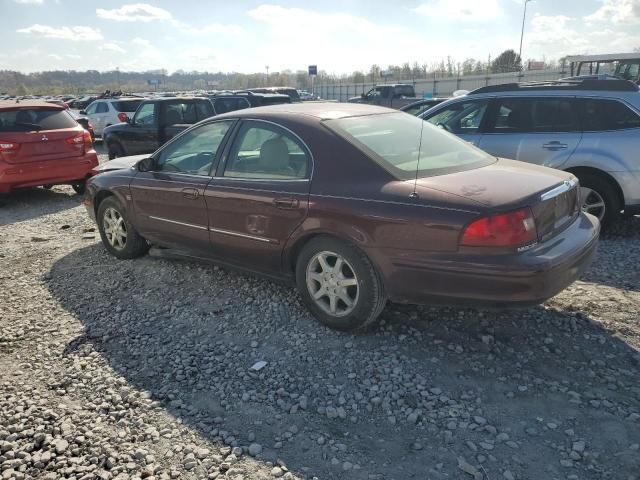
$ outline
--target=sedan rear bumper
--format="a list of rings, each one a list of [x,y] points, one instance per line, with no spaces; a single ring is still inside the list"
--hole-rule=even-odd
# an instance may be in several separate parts
[[[429,255],[418,253],[414,256],[390,257],[391,265],[386,265],[385,271],[391,272],[384,281],[390,299],[395,302],[406,303],[480,306],[493,307],[513,307],[539,304],[563,290],[580,277],[593,261],[596,251],[600,226],[596,217],[581,213],[577,220],[558,236],[526,252],[495,255],[483,253],[456,253]]]

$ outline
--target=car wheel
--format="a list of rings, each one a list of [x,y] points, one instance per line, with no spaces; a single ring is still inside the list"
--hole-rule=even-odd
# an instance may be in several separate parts
[[[81,195],[85,193],[86,187],[86,183],[83,179],[83,181],[79,181],[71,184],[72,187],[76,194]]]
[[[109,160],[113,160],[113,159],[125,156],[125,153],[123,147],[119,143],[115,142],[111,142],[109,143],[108,144],[108,156]]]
[[[130,259],[139,257],[145,254],[148,250],[149,246],[145,239],[139,235],[120,203],[115,197],[108,197],[98,205],[97,220],[100,235],[103,243],[106,249],[114,256],[121,259]]]
[[[578,177],[580,182],[580,193],[582,205],[582,210],[595,216],[599,219],[603,227],[607,227],[613,224],[620,216],[620,212],[622,208],[617,192],[611,182],[599,176],[590,174],[583,174]]]
[[[377,319],[386,303],[382,281],[368,257],[356,247],[331,237],[316,237],[306,244],[300,253],[296,263],[296,281],[298,290],[306,306],[319,321],[331,328],[344,331],[363,330],[372,325]]]

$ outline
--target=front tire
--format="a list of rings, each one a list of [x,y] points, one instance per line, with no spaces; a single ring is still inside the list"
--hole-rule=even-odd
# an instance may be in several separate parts
[[[120,203],[115,197],[109,197],[100,203],[97,214],[97,223],[102,241],[106,249],[114,256],[121,259],[131,259],[139,257],[145,254],[148,250],[149,246],[145,239],[139,235]]]
[[[296,264],[296,279],[297,287],[303,301],[312,314],[322,323],[331,328],[344,331],[364,330],[376,322],[386,303],[382,280],[365,253],[354,246],[331,237],[316,237],[305,245],[298,257]]]
[[[72,184],[71,185],[76,194],[81,195],[85,193],[86,189],[86,181],[82,180],[84,181],[79,181]]]
[[[609,227],[619,219],[622,206],[617,192],[611,182],[601,176],[590,174],[583,174],[578,176],[581,189],[581,193],[582,210],[595,216],[600,220],[603,228]]]

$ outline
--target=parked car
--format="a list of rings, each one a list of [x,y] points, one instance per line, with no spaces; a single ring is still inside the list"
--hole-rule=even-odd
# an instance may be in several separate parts
[[[134,156],[101,165],[89,182],[84,202],[90,216],[96,220],[105,249],[120,259],[134,258],[147,253],[149,243],[295,283],[305,304],[320,321],[334,328],[348,330],[366,327],[375,321],[388,299],[397,302],[508,306],[536,304],[556,294],[579,277],[592,260],[596,247],[600,222],[594,217],[579,210],[577,178],[566,172],[492,157],[450,134],[403,112],[365,105],[306,103],[234,111],[200,122],[151,155]]]
[[[412,115],[417,116],[425,112],[436,105],[441,103],[447,99],[443,98],[432,98],[430,99],[424,99],[411,103],[400,108],[399,110],[403,111]]]
[[[162,97],[142,101],[132,118],[127,123],[120,123],[106,127],[103,131],[103,142],[107,147],[109,159],[136,154],[151,153],[174,136],[198,121],[214,115],[213,105],[207,98],[191,97]]]
[[[94,95],[87,95],[85,96],[70,100],[67,104],[69,108],[73,108],[79,110],[84,109],[98,97]]]
[[[2,101],[0,105],[0,194],[7,194],[16,189],[30,187],[61,184],[70,184],[78,194],[84,191],[85,181],[94,167],[98,166],[98,159],[89,133],[71,117],[64,107],[45,102],[33,101],[10,102]]]
[[[640,161],[637,154],[637,147],[640,140],[640,96],[637,85],[623,80],[564,80],[554,82],[500,85],[481,88],[466,95],[440,104],[422,115],[424,119],[457,135],[493,155],[556,168],[572,173],[580,180],[583,210],[597,216],[606,227],[618,218],[621,210],[628,214],[640,213]]]
[[[224,93],[209,95],[208,96],[212,103],[216,114],[220,114],[242,109],[276,104],[291,103],[291,98],[283,94],[276,94],[256,93],[248,91],[239,91],[232,93]]]
[[[111,98],[97,99],[90,104],[85,110],[80,111],[80,115],[86,115],[91,121],[94,126],[94,129],[97,135],[102,136],[105,128],[114,124],[122,123],[127,121],[130,115],[134,113],[143,100],[142,98],[128,98]]]
[[[273,94],[287,95],[290,98],[292,102],[296,103],[302,101],[296,89],[292,87],[264,87],[262,88],[252,88],[248,90],[254,93]]]
[[[353,97],[348,100],[349,103],[363,103],[371,105],[375,105],[398,109],[422,99],[416,97],[414,85],[408,84],[390,84],[388,85],[378,85],[368,91],[357,97]]]
[[[90,133],[92,141],[95,143],[95,132],[93,126],[88,117],[75,112],[70,110],[68,110],[72,117],[86,130]]]

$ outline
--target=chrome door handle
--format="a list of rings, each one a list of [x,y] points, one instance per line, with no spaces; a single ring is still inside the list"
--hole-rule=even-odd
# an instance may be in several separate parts
[[[199,197],[199,192],[197,189],[193,188],[185,188],[181,190],[181,192],[184,198],[195,200]]]
[[[276,207],[276,208],[283,209],[294,209],[298,207],[299,203],[298,199],[292,198],[278,198],[273,201],[273,202]]]
[[[550,150],[559,150],[568,148],[568,144],[562,143],[558,141],[553,141],[543,145],[543,148]]]

